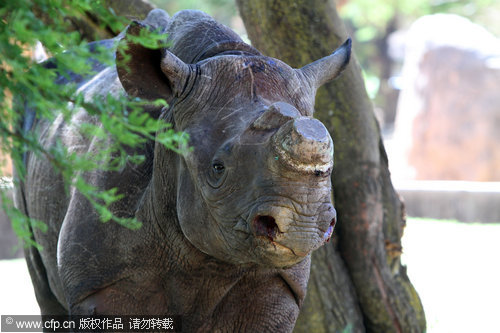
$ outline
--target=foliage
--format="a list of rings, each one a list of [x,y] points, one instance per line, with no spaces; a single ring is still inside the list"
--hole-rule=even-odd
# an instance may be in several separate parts
[[[149,114],[142,111],[146,102],[138,99],[131,100],[123,96],[103,96],[88,100],[77,89],[76,84],[55,84],[57,75],[67,78],[72,74],[88,77],[92,72],[92,61],[112,66],[115,61],[112,52],[102,46],[91,51],[78,32],[68,32],[68,18],[81,16],[90,12],[106,27],[113,31],[123,30],[128,20],[117,16],[100,1],[82,0],[18,0],[2,2],[0,9],[0,107],[0,153],[11,155],[18,177],[15,181],[22,181],[25,174],[23,155],[27,150],[40,157],[47,158],[63,177],[68,188],[75,187],[92,203],[104,222],[111,220],[132,228],[140,227],[140,222],[134,219],[119,218],[111,213],[108,208],[110,204],[121,198],[115,189],[101,191],[84,181],[84,173],[95,169],[106,170],[118,170],[128,162],[141,162],[145,156],[129,156],[130,148],[142,145],[148,140],[156,140],[172,150],[185,145],[186,137],[172,130],[170,124],[155,120]],[[99,122],[83,124],[80,129],[81,135],[89,138],[98,138],[98,153],[79,153],[71,151],[60,142],[50,148],[38,141],[36,133],[23,130],[22,123],[27,110],[34,110],[37,119],[46,119],[52,122],[59,116],[68,122],[74,113],[82,107]],[[2,201],[16,232],[27,244],[31,244],[29,221],[20,211],[12,207],[2,191]],[[57,70],[35,63],[29,53],[39,41],[57,64]],[[151,32],[145,36],[138,37],[135,41],[149,47],[160,47],[164,37]],[[41,221],[30,221],[33,227],[45,228]],[[153,103],[160,107],[167,105],[165,101],[159,99]]]

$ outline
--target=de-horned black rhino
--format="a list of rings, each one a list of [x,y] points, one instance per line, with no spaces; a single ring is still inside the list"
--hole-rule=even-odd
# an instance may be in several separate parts
[[[147,158],[140,164],[129,164],[119,171],[96,171],[85,173],[85,180],[101,189],[117,188],[124,197],[110,208],[118,216],[136,217],[143,224],[139,230],[131,230],[116,223],[102,223],[90,202],[75,189],[66,190],[63,179],[46,159],[28,152],[25,159],[27,175],[16,191],[16,204],[31,218],[44,221],[48,227],[47,233],[34,229],[33,239],[44,248],[40,251],[33,247],[26,250],[26,258],[42,314],[99,315],[132,314],[181,315],[183,332],[208,331],[288,332],[292,330],[304,298],[309,274],[311,253],[330,239],[337,218],[332,202],[330,177],[333,165],[333,142],[325,126],[313,117],[316,88],[338,76],[350,60],[350,39],[332,54],[299,69],[294,69],[279,60],[265,56],[242,40],[231,30],[200,11],[185,10],[171,17],[161,10],[153,10],[143,22],[133,22],[119,37],[118,49],[129,43],[125,52],[131,57],[126,68],[119,60],[115,66],[101,67],[96,75],[80,79],[79,90],[87,96],[121,93],[147,100],[163,98],[169,107],[147,108],[143,111],[172,124],[174,129],[188,134],[190,149],[178,154],[152,141],[136,150]],[[44,147],[62,143],[71,151],[88,152],[94,150],[93,141],[76,134],[79,124],[93,119],[82,109],[68,122],[61,116],[51,123],[40,118],[32,125]],[[169,41],[168,48],[153,50],[134,44],[128,36],[139,35],[142,29],[161,29]],[[118,60],[124,57],[121,52],[115,52]]]

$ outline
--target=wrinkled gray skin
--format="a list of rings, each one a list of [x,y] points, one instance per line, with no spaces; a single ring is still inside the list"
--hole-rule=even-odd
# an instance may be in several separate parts
[[[106,68],[80,84],[80,91],[88,95],[124,92],[146,99],[164,98],[170,104],[169,109],[144,108],[146,112],[174,124],[175,130],[189,133],[192,150],[180,155],[152,142],[134,150],[148,157],[141,165],[128,165],[118,173],[97,171],[85,174],[85,180],[102,189],[118,188],[126,197],[111,207],[118,216],[136,216],[144,225],[135,232],[114,223],[102,224],[89,202],[76,190],[65,191],[62,179],[45,159],[27,154],[27,179],[17,190],[15,203],[31,217],[45,221],[50,228],[46,234],[34,229],[34,239],[45,248],[42,252],[30,247],[26,255],[42,314],[158,314],[183,315],[183,331],[212,331],[287,332],[292,330],[305,294],[310,264],[310,253],[329,240],[335,223],[335,211],[332,205],[330,175],[333,163],[333,143],[324,126],[312,117],[316,89],[322,84],[336,77],[349,61],[350,47],[349,41],[331,55],[297,70],[276,59],[263,56],[252,47],[242,42],[235,33],[199,11],[183,11],[170,18],[163,11],[154,10],[143,23],[132,23],[120,37],[119,49],[128,44],[130,72],[121,67]],[[50,146],[61,140],[71,151],[93,151],[95,142],[86,140],[78,132],[79,123],[96,121],[82,109],[69,124],[59,118],[53,124],[38,120],[34,125],[44,146]],[[148,27],[162,28],[172,42],[168,50],[150,50],[128,42],[129,37]]]

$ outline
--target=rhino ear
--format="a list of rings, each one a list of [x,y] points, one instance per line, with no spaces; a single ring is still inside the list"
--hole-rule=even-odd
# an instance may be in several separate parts
[[[147,48],[133,41],[133,36],[140,36],[141,30],[150,28],[140,22],[134,21],[127,29],[124,37],[120,42],[116,51],[117,69],[119,79],[127,94],[133,97],[149,100],[164,99],[168,102],[180,94],[185,86],[191,72],[190,66],[186,64],[166,49],[153,49]]]
[[[335,79],[345,68],[349,62],[351,53],[351,40],[349,37],[345,43],[338,48],[330,55],[320,59],[297,70],[303,73],[303,74],[313,87],[317,88],[329,81]]]

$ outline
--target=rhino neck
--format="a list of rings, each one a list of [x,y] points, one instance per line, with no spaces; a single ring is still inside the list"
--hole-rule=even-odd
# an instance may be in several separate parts
[[[148,190],[145,200],[145,205],[149,222],[154,228],[147,238],[149,244],[154,243],[153,251],[162,251],[154,255],[162,260],[150,265],[146,278],[142,280],[146,287],[162,293],[162,306],[154,311],[183,315],[183,329],[188,332],[195,331],[241,331],[240,324],[254,325],[245,328],[251,332],[267,331],[278,322],[284,331],[291,331],[304,298],[309,274],[309,258],[291,268],[283,270],[257,266],[240,266],[223,262],[200,252],[184,237],[175,217],[175,205],[172,209],[173,201],[161,202],[166,198],[151,186]]]
[[[245,328],[249,331],[268,331],[278,322],[285,332],[292,330],[305,294],[310,264],[309,258],[288,269],[280,269],[251,265],[235,265],[214,258],[203,253],[192,245],[183,234],[177,218],[177,181],[178,169],[182,163],[181,156],[158,145],[155,150],[154,170],[151,182],[145,194],[142,206],[138,213],[138,218],[144,222],[148,251],[161,261],[150,262],[145,283],[162,294],[163,305],[162,312],[183,314],[183,330],[188,331],[239,331],[241,322],[251,326]],[[253,309],[240,311],[234,309]]]
[[[256,55],[260,57],[261,53],[251,46],[241,41],[229,40],[224,40],[209,46],[206,50],[201,50],[199,55],[197,55],[192,61],[196,62],[213,57],[219,55],[225,55],[229,54],[238,55]]]
[[[243,42],[237,34],[227,27],[217,22],[211,17],[201,11],[193,10],[184,10],[175,14],[170,20],[165,32],[168,36],[169,44],[170,42],[169,50],[186,63],[195,63],[201,60],[209,58],[225,52],[233,52],[246,53],[254,55],[260,55],[260,52],[251,46]]]

